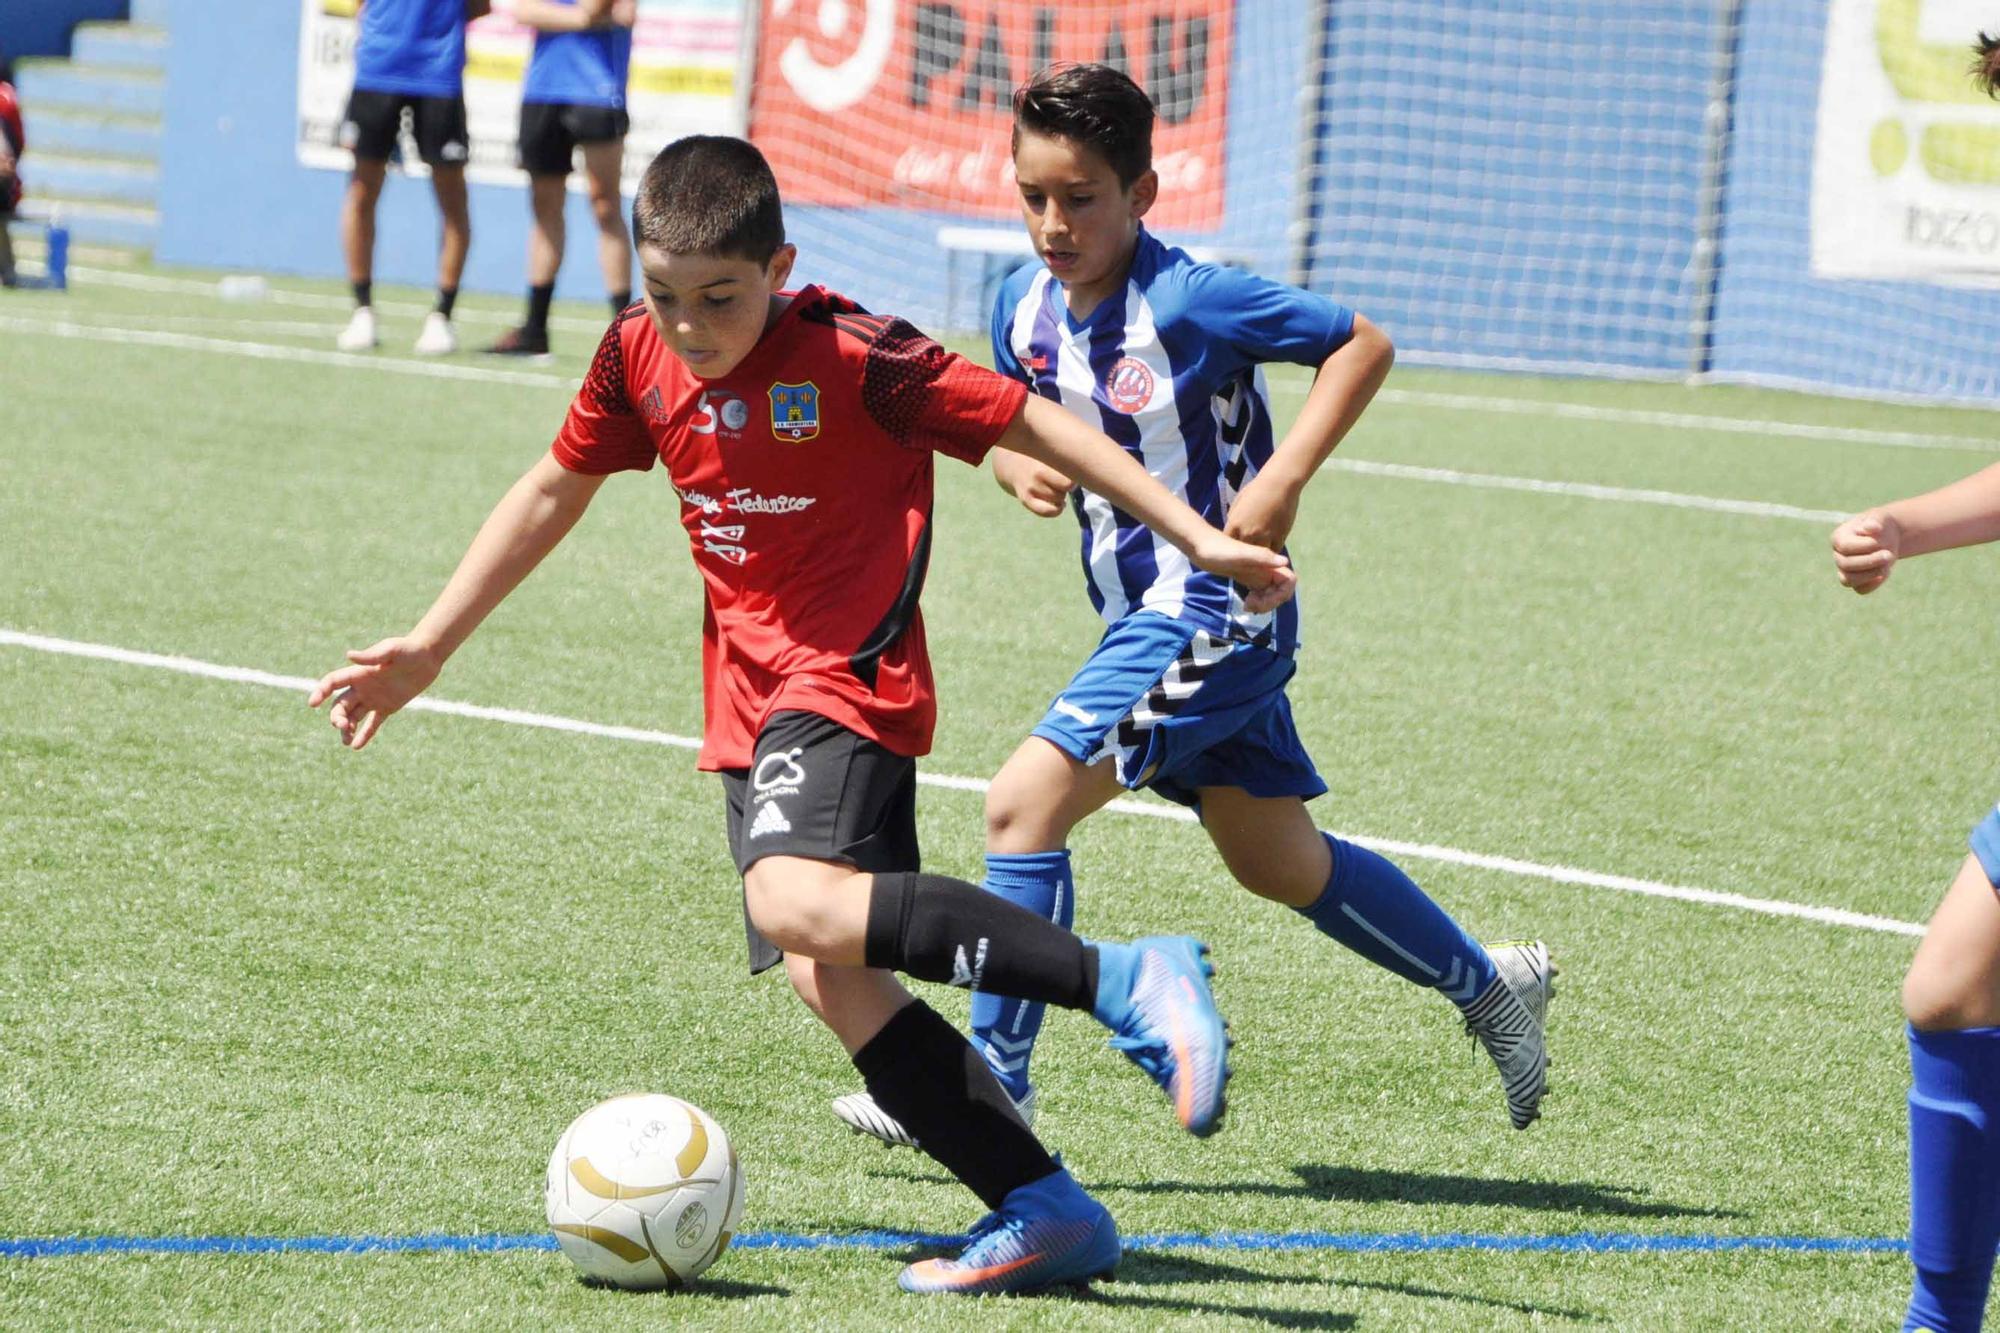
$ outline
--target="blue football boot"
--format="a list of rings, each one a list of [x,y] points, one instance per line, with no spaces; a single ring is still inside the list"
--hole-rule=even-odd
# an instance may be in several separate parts
[[[1060,1285],[1082,1285],[1094,1278],[1110,1278],[1122,1254],[1118,1232],[1110,1213],[1079,1186],[1065,1169],[1009,1192],[999,1209],[979,1221],[970,1232],[967,1246],[957,1259],[926,1259],[907,1266],[899,1276],[899,1287],[912,1293],[1027,1294]]]
[[[1214,969],[1206,959],[1207,947],[1187,936],[1146,937],[1128,944],[1099,943],[1099,988],[1093,1014],[1113,1032],[1110,1044],[1146,1071],[1169,1096],[1182,1126],[1201,1138],[1216,1132],[1226,1108],[1226,1086],[1230,1074],[1227,1026],[1216,1007],[1209,981]]]

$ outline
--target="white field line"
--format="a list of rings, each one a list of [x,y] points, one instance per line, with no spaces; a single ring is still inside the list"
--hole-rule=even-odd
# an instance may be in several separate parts
[[[446,362],[409,360],[373,354],[350,353],[295,346],[221,339],[189,334],[78,323],[64,320],[41,320],[0,315],[0,330],[98,342],[152,346],[230,355],[248,358],[330,366],[431,378],[540,387],[574,388],[578,382],[560,375],[485,368]]]
[[[2000,426],[1993,437],[1841,427],[1807,423],[1621,408],[1549,400],[1387,388],[1377,394],[1375,402],[1450,410],[1540,416],[1583,421],[1649,425],[1663,428],[1786,437],[1913,448],[2000,452]],[[100,268],[71,266],[72,274],[108,285],[220,297],[216,283]],[[349,298],[322,293],[295,292],[272,288],[265,298],[271,303],[343,311],[352,307]],[[607,323],[559,315],[550,319],[553,327],[601,333]],[[513,316],[468,307],[456,317],[510,324]],[[421,304],[384,302],[377,309],[420,317],[431,308]],[[1276,391],[1303,398],[1307,387],[1281,380]],[[1826,391],[1801,383],[1804,391]]]
[[[1791,519],[1836,524],[1851,516],[1845,512],[1807,509],[1789,505],[1583,483],[1553,481],[1339,458],[1329,464],[1336,469],[1367,475],[1477,487],[1570,496],[1602,501],[1638,503],[1769,518]]]
[[[1385,388],[1375,396],[1375,403],[1471,412],[1534,416],[1589,422],[1643,425],[1668,429],[1717,432],[1909,448],[2000,453],[2000,425],[1994,437],[1870,429],[1764,419],[1636,409],[1502,396]],[[1308,386],[1286,380],[1273,384],[1273,391],[1303,399]]]
[[[1670,884],[1431,845],[1347,834],[1337,835],[1384,854],[1464,866],[1523,877],[1610,890],[1887,933],[1921,937],[1923,925],[1851,911]],[[0,645],[169,671],[216,680],[290,690],[303,695],[315,682],[308,678],[0,629]],[[408,704],[409,709],[687,750],[700,749],[698,738],[524,711],[421,697]],[[1162,803],[1119,798],[1106,808],[1125,814],[1194,823],[1192,811]],[[919,772],[920,785],[983,794],[990,784],[983,779]]]
[[[182,293],[222,300],[217,281],[205,281],[90,267],[71,267],[68,272],[91,282],[140,290]],[[348,312],[354,305],[350,297],[321,293],[296,292],[272,287],[260,299],[273,304]],[[466,306],[453,312],[456,320],[507,325],[518,321],[518,316]],[[601,335],[610,323],[608,311],[603,321],[552,315],[550,326]],[[379,312],[422,318],[433,308],[425,304],[387,301],[374,304]]]

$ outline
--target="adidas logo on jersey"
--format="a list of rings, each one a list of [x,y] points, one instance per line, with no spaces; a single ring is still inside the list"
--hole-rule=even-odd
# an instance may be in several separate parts
[[[749,836],[754,839],[773,834],[791,831],[792,826],[775,803],[761,805],[752,824]]]

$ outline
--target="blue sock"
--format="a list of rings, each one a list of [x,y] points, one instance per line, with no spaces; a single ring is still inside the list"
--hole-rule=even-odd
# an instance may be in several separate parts
[[[1018,1103],[1029,1091],[1028,1067],[1032,1048],[1044,1019],[1045,1005],[976,991],[971,999],[971,1021],[974,1042],[1012,1098]],[[987,854],[984,889],[1067,929],[1074,920],[1074,888],[1068,850],[1027,854]]]
[[[1474,1001],[1497,977],[1489,954],[1394,864],[1370,850],[1323,833],[1332,854],[1332,868],[1325,891],[1314,903],[1300,910],[1319,930],[1365,958],[1417,984],[1437,989],[1462,1008]]]
[[[1952,1333],[1980,1326],[2000,1237],[2000,1027],[1928,1032],[1912,1028],[1908,1033],[1914,1083],[1909,1098],[1912,1193],[1911,1254],[1917,1271],[1904,1329]]]

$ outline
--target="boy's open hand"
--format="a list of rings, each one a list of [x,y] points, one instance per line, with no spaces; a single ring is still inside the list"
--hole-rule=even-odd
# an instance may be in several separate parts
[[[1885,513],[1869,512],[1850,518],[1837,527],[1830,538],[1840,582],[1860,594],[1870,593],[1886,581],[1898,557],[1902,538],[1900,524]]]
[[[1191,562],[1205,571],[1226,577],[1249,590],[1244,602],[1248,611],[1258,615],[1273,610],[1291,599],[1296,591],[1297,578],[1286,557],[1266,548],[1216,533],[1204,539],[1190,554]]]
[[[330,672],[319,680],[308,695],[308,706],[315,708],[332,698],[329,722],[340,732],[343,745],[357,750],[365,746],[387,718],[405,706],[436,679],[442,664],[434,653],[408,638],[391,637],[362,650],[350,650],[347,655],[351,665]]]
[[[1061,514],[1074,482],[1057,470],[1035,459],[1007,450],[993,451],[993,469],[996,481],[1031,512],[1041,517],[1053,517]]]

